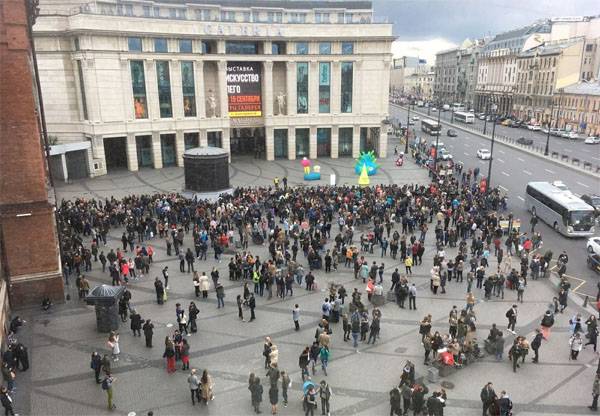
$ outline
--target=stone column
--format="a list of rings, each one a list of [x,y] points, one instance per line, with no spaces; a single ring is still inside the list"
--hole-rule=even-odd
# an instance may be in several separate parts
[[[177,166],[182,167],[183,167],[183,154],[185,151],[184,133],[183,130],[176,130],[175,146],[176,156],[176,162]]]
[[[66,155],[67,154],[63,153],[59,156],[61,156],[61,164],[62,174],[62,178],[65,183],[68,183],[68,169],[66,159]]]
[[[387,132],[383,124],[380,128],[379,147],[379,152],[378,157],[380,158],[384,158],[387,156],[387,152],[388,138]]]
[[[339,114],[341,111],[341,63],[337,61],[331,63],[331,81],[330,85],[331,107],[331,114]]]
[[[163,166],[162,160],[161,143],[160,133],[156,131],[152,131],[152,148],[153,164],[155,169],[161,169]]]
[[[219,117],[224,118],[228,118],[228,96],[226,86],[226,68],[227,62],[223,60],[219,60],[217,64],[218,68],[218,89],[219,109]],[[225,150],[229,151],[229,147]]]
[[[148,120],[156,120],[160,119],[160,112],[158,96],[158,90],[156,68],[154,59],[145,59],[145,72],[146,90],[148,113]]]
[[[331,129],[331,158],[338,158],[339,154],[339,127],[337,126],[332,126]]]
[[[319,100],[318,88],[319,70],[317,61],[313,60],[309,64],[309,81],[308,86],[309,90],[308,92],[309,106],[308,113],[312,115],[318,114],[319,110],[318,100]]]
[[[317,157],[317,128],[316,126],[312,126],[310,127],[309,138],[309,158],[312,159],[316,159]]]
[[[136,136],[132,133],[128,133],[126,139],[126,148],[128,171],[139,171],[138,162],[137,150],[136,141]]]
[[[288,159],[291,160],[295,160],[296,158],[296,134],[295,129],[294,127],[290,127],[289,129],[288,127]],[[289,105],[288,108],[289,110]]]
[[[207,130],[203,129],[200,129],[198,133],[199,133],[199,146],[202,147],[206,147],[208,146],[207,137]]]
[[[169,61],[170,79],[171,88],[172,110],[174,119],[184,119],[183,98],[182,85],[181,72],[181,68],[180,61],[173,59]]]
[[[194,63],[194,75],[195,87],[196,109],[197,118],[205,118],[206,114],[205,104],[204,83],[204,71],[203,73],[204,62],[200,60],[196,60]]]
[[[83,75],[85,91],[86,91],[86,101],[89,121],[94,122],[102,121],[100,110],[100,104],[98,100],[98,96],[96,94],[92,94],[91,91],[98,91],[98,86],[94,63],[93,59],[80,59]],[[131,118],[134,118],[133,105],[133,98],[131,98],[130,105],[130,110],[125,114],[131,114]],[[127,95],[132,97],[133,93],[131,83],[129,83],[129,90]],[[125,61],[127,70],[129,70],[129,66],[128,61]],[[130,75],[125,78],[130,79]]]
[[[362,114],[362,102],[363,98],[362,77],[362,61],[359,60],[354,62],[353,69],[353,88],[352,113],[356,115]]]
[[[275,159],[274,154],[274,128],[272,127],[266,127],[265,130],[265,138],[266,154],[266,158],[269,162]]]
[[[263,116],[273,116],[273,61],[263,61],[263,94],[264,112]]]
[[[354,127],[353,125],[353,130],[352,151],[352,157],[354,158],[358,158],[360,153],[360,127],[359,125],[355,125]]]
[[[223,149],[229,153],[229,161],[231,161],[230,140],[230,129],[225,127],[222,131],[222,145]]]
[[[286,93],[287,115],[296,115],[297,91],[297,71],[295,62],[287,62],[286,65],[287,74],[286,77]],[[288,141],[289,144],[289,138]],[[295,152],[295,146],[294,149]]]

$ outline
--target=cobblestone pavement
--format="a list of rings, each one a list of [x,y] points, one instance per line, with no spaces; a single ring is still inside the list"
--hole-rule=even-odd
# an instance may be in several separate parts
[[[238,321],[234,297],[241,292],[241,283],[227,280],[227,256],[221,264],[214,261],[196,262],[197,270],[209,271],[213,266],[218,268],[226,289],[225,309],[217,309],[214,290],[205,302],[194,297],[191,274],[180,272],[175,257],[166,257],[165,242],[155,238],[150,241],[156,252],[150,275],[131,284],[132,302],[142,317],[153,319],[155,326],[154,349],[145,348],[143,339],[132,336],[128,323],[121,326],[121,360],[113,365],[116,377],[114,397],[117,408],[113,413],[145,415],[151,409],[155,415],[189,415],[193,414],[238,415],[251,414],[250,394],[247,388],[248,373],[255,372],[261,376],[264,388],[262,411],[268,413],[268,385],[263,371],[262,343],[265,336],[271,336],[280,351],[280,368],[289,370],[293,382],[288,407],[279,409],[282,415],[303,415],[298,357],[303,347],[312,342],[324,296],[323,289],[331,282],[342,283],[350,293],[355,286],[364,291],[364,285],[353,278],[352,270],[341,267],[330,275],[317,270],[318,292],[309,292],[295,285],[294,296],[283,300],[257,297],[256,321],[250,323]],[[381,339],[374,345],[361,344],[357,355],[350,344],[342,341],[341,324],[333,324],[332,353],[327,379],[333,388],[332,415],[387,415],[389,411],[389,390],[398,383],[402,366],[408,359],[416,363],[417,376],[426,375],[417,323],[427,312],[433,315],[433,330],[447,331],[447,315],[453,305],[464,306],[466,283],[448,283],[447,294],[434,296],[428,289],[434,247],[430,231],[423,265],[414,267],[412,279],[418,285],[417,311],[403,310],[389,303],[382,307]],[[36,309],[21,311],[28,322],[18,336],[30,347],[31,370],[17,375],[16,410],[25,415],[107,415],[105,394],[95,382],[89,364],[91,351],[106,352],[106,335],[96,332],[95,311],[78,300],[72,284],[67,290],[72,299],[44,314]],[[516,375],[505,357],[501,363],[488,356],[442,380],[449,382],[446,415],[476,415],[481,413],[479,395],[481,387],[491,380],[498,391],[506,388],[514,402],[516,415],[587,414],[597,357],[589,348],[581,353],[578,361],[568,361],[568,320],[576,311],[584,313],[582,308],[570,306],[564,315],[558,316],[551,338],[541,346],[539,365],[532,364],[529,358]],[[176,301],[187,306],[192,299],[199,307],[198,333],[188,337],[191,347],[191,366],[209,371],[215,382],[215,399],[206,406],[191,406],[187,382],[187,370],[168,375],[162,358],[164,338],[174,329]],[[131,192],[175,191],[181,188],[182,169],[169,169],[126,172],[60,186],[58,198],[121,196]],[[300,182],[301,168],[298,162],[242,160],[231,165],[232,186],[272,184],[272,177],[287,175],[292,185]],[[525,302],[519,305],[518,333],[530,338],[555,290],[548,280],[530,282],[525,293]],[[483,339],[494,321],[505,329],[505,312],[516,299],[516,292],[506,291],[505,300],[480,301],[483,296],[477,289],[478,337]],[[409,162],[397,169],[388,158],[373,182],[426,182],[426,173]],[[351,159],[326,160],[319,160],[326,184],[330,172],[337,173],[340,182],[356,183]],[[164,265],[169,265],[171,278],[168,303],[156,305],[153,281]],[[366,255],[367,261],[385,261],[384,288],[389,289],[391,273],[400,262],[376,253]],[[99,263],[94,263],[89,278],[92,284],[111,283],[108,274],[101,273]],[[301,331],[294,331],[291,310],[296,302],[302,310]],[[119,247],[120,232],[114,230],[105,249]],[[250,250],[266,258],[266,247],[251,245]],[[313,379],[317,382],[326,377],[319,370]],[[430,391],[439,387],[439,383],[428,384]],[[513,338],[509,333],[506,343],[507,350]],[[447,251],[454,256],[455,248]]]

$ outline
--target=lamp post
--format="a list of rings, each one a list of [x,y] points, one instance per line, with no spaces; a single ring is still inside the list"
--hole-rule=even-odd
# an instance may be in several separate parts
[[[489,162],[487,180],[486,187],[487,190],[491,189],[490,185],[492,169],[493,153],[495,138],[495,128],[496,124],[494,120],[492,130],[491,145]],[[495,116],[497,106],[493,103],[492,108],[492,110],[495,118]]]
[[[553,114],[554,106],[554,99],[552,96],[552,102],[550,116],[547,127],[547,134],[544,155],[547,156],[549,155],[549,148],[550,134],[550,130],[552,123]]]
[[[439,151],[438,147],[439,141],[439,137],[441,133],[441,110],[440,108],[441,100],[439,100],[438,105],[438,117],[437,124],[439,128],[439,131],[437,131],[436,138],[436,144],[434,154],[434,171],[437,175],[437,167],[438,151]]]
[[[484,126],[483,133],[485,136],[487,129],[487,121],[489,113],[489,101],[490,97],[488,97],[486,101],[485,110]]]
[[[405,150],[404,152],[406,156],[408,153],[408,144],[409,138],[410,118],[410,99],[408,104],[407,121],[406,129],[405,146]]]

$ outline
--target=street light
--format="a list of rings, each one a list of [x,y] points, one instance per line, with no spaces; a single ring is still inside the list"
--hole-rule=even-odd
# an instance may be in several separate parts
[[[483,133],[485,136],[486,132],[487,126],[487,121],[489,110],[489,96],[488,99],[486,101],[485,109],[484,126]]]
[[[410,99],[408,105],[407,121],[406,130],[405,147],[405,151],[404,152],[406,156],[408,153],[408,144],[409,138],[410,118]]]
[[[491,189],[490,185],[492,168],[493,154],[494,144],[495,140],[495,129],[496,123],[494,119],[492,130],[491,145],[489,163],[488,169],[488,173],[486,187],[487,190]],[[495,115],[497,107],[496,104],[492,104],[492,109],[494,116],[495,119]]]
[[[552,120],[554,107],[554,99],[552,96],[552,102],[550,115],[547,127],[547,135],[544,154],[546,156],[550,155],[549,154],[549,149],[550,133],[550,129],[552,124]]]
[[[438,153],[439,149],[438,147],[439,141],[439,137],[441,134],[441,108],[440,110],[441,99],[439,99],[438,104],[438,119],[437,121],[438,129],[436,137],[436,144],[434,154],[434,174],[437,174],[437,165]]]

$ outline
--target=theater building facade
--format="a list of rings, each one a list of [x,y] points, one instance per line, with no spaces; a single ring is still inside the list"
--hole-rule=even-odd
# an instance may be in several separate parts
[[[374,22],[371,3],[367,1],[279,1],[275,0],[169,1],[98,1],[90,3],[73,2],[67,9],[62,1],[42,0],[40,16],[34,27],[34,37],[48,130],[52,140],[51,169],[62,180],[101,175],[116,169],[138,170],[145,167],[182,166],[184,150],[199,146],[221,147],[230,153],[231,159],[246,156],[269,160],[329,157],[356,157],[360,151],[372,150],[385,158],[387,143],[388,90],[391,59],[392,25]]]

